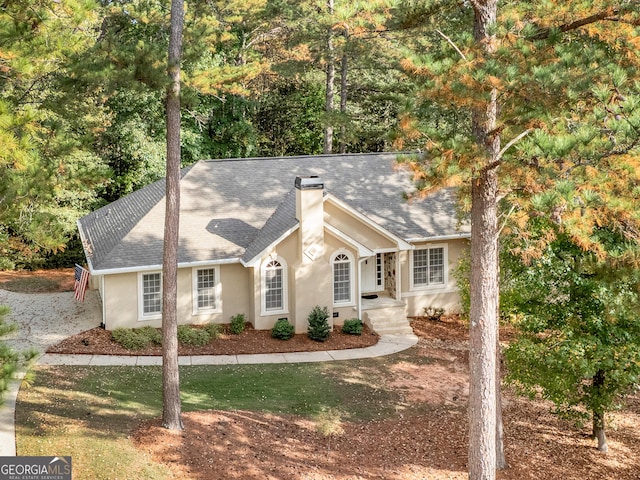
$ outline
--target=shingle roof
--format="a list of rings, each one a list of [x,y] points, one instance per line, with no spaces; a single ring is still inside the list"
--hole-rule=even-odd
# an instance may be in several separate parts
[[[295,195],[292,190],[296,175],[319,175],[324,182],[325,189],[383,228],[404,239],[448,237],[468,233],[468,226],[457,228],[455,194],[449,190],[444,190],[420,200],[405,201],[402,195],[413,190],[409,174],[404,170],[396,168],[397,154],[356,154],[201,161],[182,170],[181,195],[179,264],[239,260],[248,261],[297,224],[295,217]],[[145,187],[84,217],[78,222],[91,268],[95,271],[123,270],[159,266],[162,262],[165,181],[161,180]]]

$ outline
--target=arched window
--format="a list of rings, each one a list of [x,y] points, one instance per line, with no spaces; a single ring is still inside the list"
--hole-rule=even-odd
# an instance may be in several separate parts
[[[263,286],[262,291],[263,300],[262,305],[264,314],[281,313],[286,312],[287,308],[287,290],[286,265],[283,259],[279,258],[271,258],[264,262],[262,268],[262,282]]]
[[[353,295],[352,291],[353,283],[353,263],[349,254],[341,250],[332,257],[333,279],[333,298],[334,304],[348,304],[352,303]]]

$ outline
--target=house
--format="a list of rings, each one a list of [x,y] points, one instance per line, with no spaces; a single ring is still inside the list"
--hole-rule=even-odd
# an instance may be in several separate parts
[[[454,193],[446,189],[422,199],[406,200],[406,193],[414,191],[409,172],[397,166],[397,154],[379,153],[201,161],[181,171],[180,237],[178,259],[178,318],[180,323],[229,323],[231,316],[242,312],[256,329],[270,329],[279,318],[287,318],[299,333],[306,331],[308,314],[315,305],[328,307],[332,324],[341,324],[345,319],[360,318],[380,333],[399,332],[408,329],[407,316],[422,314],[424,307],[432,306],[454,311],[459,305],[459,296],[451,271],[464,249],[468,248],[469,226],[457,222]],[[165,183],[162,179],[81,218],[78,225],[94,287],[101,295],[103,325],[109,330],[121,327],[161,326],[163,229],[165,208]]]

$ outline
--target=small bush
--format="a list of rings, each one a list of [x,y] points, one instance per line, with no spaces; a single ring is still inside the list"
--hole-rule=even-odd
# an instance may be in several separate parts
[[[342,328],[342,332],[346,334],[355,335],[361,335],[363,330],[363,324],[361,320],[357,318],[351,318],[353,319],[348,319],[344,321]]]
[[[293,325],[285,318],[282,318],[277,320],[274,326],[271,331],[271,336],[276,339],[287,340],[293,337],[295,330]]]
[[[143,334],[141,335],[136,329],[118,328],[113,330],[111,334],[114,341],[127,350],[137,350],[145,348],[149,345],[149,339]]]
[[[245,327],[245,322],[246,322],[244,314],[235,314],[231,319],[230,331],[233,334],[239,335],[244,331]]]
[[[204,328],[197,328],[191,325],[179,325],[178,327],[177,334],[178,340],[181,344],[191,346],[203,346],[210,342],[211,337],[208,331]]]
[[[221,335],[222,331],[220,324],[210,323],[203,328],[209,334],[210,340],[218,338]]]
[[[327,307],[323,307],[315,306],[310,313],[308,317],[308,337],[316,341],[324,342],[330,336],[330,327],[328,321],[329,315]]]
[[[324,436],[326,437],[335,436],[340,436],[344,434],[344,430],[342,426],[343,413],[339,410],[334,408],[329,408],[323,407],[319,414],[316,416],[316,430]]]
[[[424,309],[424,313],[428,320],[433,321],[440,321],[442,316],[445,312],[444,308],[432,307],[425,307]]]
[[[162,332],[158,329],[150,326],[147,326],[136,329],[138,335],[145,337],[148,341],[148,343],[158,346],[162,344]]]

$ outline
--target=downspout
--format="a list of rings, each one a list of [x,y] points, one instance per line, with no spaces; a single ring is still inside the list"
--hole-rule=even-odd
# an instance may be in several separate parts
[[[105,289],[105,276],[101,274],[100,281],[99,294],[102,306],[102,318],[100,326],[101,328],[106,329],[106,305],[105,298],[106,300]]]
[[[356,291],[357,297],[357,318],[361,320],[364,323],[362,316],[362,290],[361,286],[362,278],[362,262],[366,260],[370,257],[361,257],[358,261],[358,272],[357,293]]]

